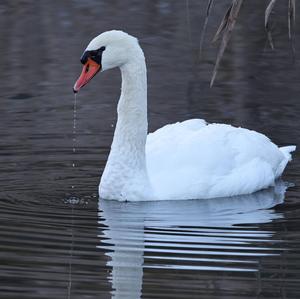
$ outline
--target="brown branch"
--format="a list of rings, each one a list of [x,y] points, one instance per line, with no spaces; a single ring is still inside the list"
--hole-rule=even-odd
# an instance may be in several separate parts
[[[224,17],[214,38],[214,40],[218,39],[221,34],[222,36],[223,34],[221,44],[217,56],[216,63],[213,72],[212,78],[210,83],[210,87],[212,87],[214,83],[220,63],[226,48],[232,32],[234,28],[243,0],[233,0],[231,5]]]
[[[295,7],[295,0],[289,0],[288,11],[288,25],[289,39],[293,38],[292,37],[292,29],[294,28],[295,24],[295,12],[296,8]]]
[[[206,11],[206,15],[202,31],[200,39],[199,56],[199,60],[201,59],[203,46],[204,40],[205,35],[207,26],[210,13],[211,9],[212,9],[213,3],[214,0],[208,0],[207,8]]]
[[[273,39],[272,37],[270,25],[270,16],[273,10],[275,4],[277,0],[271,0],[267,7],[265,11],[265,27],[267,34],[270,45],[273,50],[274,48]]]

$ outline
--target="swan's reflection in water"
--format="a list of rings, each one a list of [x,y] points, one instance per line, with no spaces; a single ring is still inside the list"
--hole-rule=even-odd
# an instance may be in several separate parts
[[[108,250],[107,255],[111,258],[107,265],[113,268],[109,278],[112,284],[113,298],[140,298],[142,293],[143,277],[143,268],[186,270],[231,271],[258,271],[258,260],[263,256],[279,254],[275,249],[265,245],[273,235],[272,231],[264,231],[257,229],[257,224],[266,223],[283,216],[270,208],[283,202],[286,185],[282,182],[278,182],[275,187],[249,195],[235,197],[204,200],[145,202],[128,203],[103,200],[99,200],[99,210],[100,222],[107,227],[104,231],[104,241],[98,247]],[[241,224],[249,224],[242,227]]]

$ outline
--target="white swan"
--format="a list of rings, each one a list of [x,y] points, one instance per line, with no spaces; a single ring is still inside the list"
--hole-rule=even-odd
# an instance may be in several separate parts
[[[78,91],[93,78],[98,71],[102,71],[116,67],[120,67],[122,78],[122,88],[117,110],[118,118],[110,153],[99,187],[99,194],[101,198],[128,201],[187,199],[224,197],[251,193],[271,186],[282,173],[291,157],[290,152],[295,151],[295,146],[288,146],[279,148],[265,136],[257,132],[222,124],[207,124],[204,120],[194,119],[165,126],[147,136],[147,85],[145,60],[143,52],[136,38],[124,32],[113,30],[101,34],[91,41],[84,52],[81,61],[84,66],[81,74],[74,86],[74,93]]]

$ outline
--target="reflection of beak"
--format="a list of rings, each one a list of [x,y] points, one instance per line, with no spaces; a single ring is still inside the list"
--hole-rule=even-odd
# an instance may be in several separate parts
[[[80,76],[77,80],[73,88],[74,93],[76,93],[92,79],[101,69],[101,65],[100,65],[91,59],[89,57],[87,61],[84,65]]]

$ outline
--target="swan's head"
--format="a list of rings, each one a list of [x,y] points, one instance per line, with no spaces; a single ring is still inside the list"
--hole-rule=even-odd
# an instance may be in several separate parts
[[[117,67],[120,67],[135,57],[141,52],[138,42],[136,38],[122,31],[112,30],[103,33],[94,38],[88,45],[80,59],[81,63],[84,65],[80,76],[76,82],[73,88],[74,93],[76,93],[92,79],[98,72]]]

